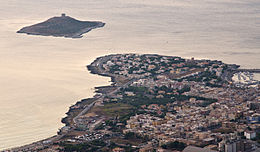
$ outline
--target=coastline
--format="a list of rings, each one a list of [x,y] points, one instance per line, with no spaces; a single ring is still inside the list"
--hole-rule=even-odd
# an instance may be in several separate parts
[[[87,33],[94,29],[104,27],[105,25],[105,23],[101,22],[95,22],[98,24],[96,26],[83,29],[80,31],[76,33],[71,36],[65,36],[63,37],[70,38],[82,38],[83,36],[83,34]]]
[[[115,55],[118,55],[116,54],[110,54],[112,55],[107,55],[99,57],[96,58],[91,64],[86,66],[88,70],[89,70],[91,74],[96,74],[101,76],[110,77],[111,79],[112,84],[105,86],[101,86],[95,87],[96,93],[93,97],[89,98],[83,99],[75,103],[74,105],[70,106],[68,112],[66,112],[66,117],[62,118],[61,122],[65,124],[65,126],[58,131],[57,135],[38,141],[32,143],[27,145],[17,147],[4,150],[3,151],[11,152],[12,151],[24,151],[29,150],[38,146],[46,146],[50,145],[54,143],[63,137],[69,132],[68,130],[72,128],[73,130],[73,123],[75,123],[75,118],[80,116],[81,115],[86,113],[91,107],[95,105],[95,102],[101,98],[103,97],[97,93],[106,94],[107,92],[106,90],[105,93],[103,89],[108,89],[108,93],[114,92],[114,90],[109,88],[113,88],[114,87],[118,89],[120,88],[116,85],[120,82],[117,80],[117,76],[111,73],[105,73],[103,68],[101,65],[109,60]],[[229,79],[231,76],[232,72],[236,72],[239,71],[239,65],[233,64],[229,66],[232,66],[234,69],[234,71],[229,71],[228,75],[224,75]],[[155,54],[159,56],[161,55]],[[126,82],[124,85],[127,84]]]
[[[25,28],[28,28],[26,27],[23,28],[18,31],[17,32],[17,33],[21,33],[24,34],[22,33],[29,35],[44,36],[62,37],[67,38],[73,38],[71,39],[82,38],[83,36],[83,34],[87,33],[94,29],[104,27],[105,25],[105,23],[98,21],[93,21],[98,24],[96,25],[95,26],[82,29],[79,31],[75,33],[69,34],[57,34],[59,35],[50,33],[49,34],[36,32],[32,32],[24,31]]]
[[[43,147],[53,144],[56,141],[60,139],[66,135],[62,133],[62,130],[66,130],[67,128],[76,116],[73,116],[72,112],[73,113],[75,112],[73,107],[77,106],[81,106],[84,104],[83,108],[84,107],[86,107],[86,105],[91,104],[93,101],[98,99],[99,97],[97,94],[92,97],[83,99],[82,99],[71,106],[70,106],[68,111],[65,114],[67,115],[61,119],[61,121],[65,126],[61,128],[57,131],[57,134],[47,138],[28,144],[11,148],[0,150],[0,152],[10,152],[29,151],[33,148],[42,146]],[[110,77],[112,82],[110,85],[104,86],[100,86],[94,88],[96,89],[95,93],[98,93],[100,89],[112,87],[114,87],[116,80],[114,76],[107,73],[104,73],[100,72],[98,68],[97,68],[100,62],[104,62],[108,60],[113,54],[110,55],[98,57],[89,65],[85,66],[87,67],[87,70],[89,70],[91,74],[96,74],[101,76]],[[78,110],[83,110],[84,109],[80,109]],[[78,112],[80,113],[82,111]]]

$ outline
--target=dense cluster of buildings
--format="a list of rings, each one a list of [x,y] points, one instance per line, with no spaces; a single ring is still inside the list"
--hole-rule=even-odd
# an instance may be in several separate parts
[[[204,70],[214,71],[217,75],[221,75],[225,64],[219,61],[201,60],[187,59],[183,59],[179,57],[165,56],[153,55],[149,54],[145,55],[131,54],[125,54],[123,55],[119,54],[111,56],[110,60],[103,64],[103,67],[107,72],[125,76],[132,78],[139,78],[157,75],[159,74],[163,74],[167,73],[177,78],[184,77],[193,76],[198,74]]]
[[[158,104],[144,105],[141,107],[147,112],[155,112],[156,116],[149,113],[132,116],[127,122],[126,128],[123,132],[134,132],[141,135],[147,135],[152,139],[156,139],[162,144],[176,140],[181,141],[189,145],[208,146],[212,149],[231,152],[236,151],[243,151],[255,149],[256,142],[252,142],[260,128],[259,122],[260,116],[259,110],[260,100],[260,93],[258,88],[237,88],[232,86],[228,83],[217,87],[212,87],[205,85],[205,81],[189,81],[184,79],[180,82],[172,79],[171,74],[175,74],[175,78],[182,79],[191,75],[198,75],[205,70],[212,72],[216,76],[215,80],[208,80],[212,84],[223,75],[223,70],[226,65],[220,62],[201,61],[189,60],[183,60],[179,58],[169,57],[164,57],[156,58],[156,56],[139,56],[127,55],[123,56],[115,56],[103,67],[107,70],[114,66],[119,65],[123,62],[125,66],[119,66],[118,69],[114,69],[115,73],[132,77],[140,77],[130,86],[141,87],[147,87],[155,98],[163,98],[170,95],[180,95],[178,91],[187,86],[191,89],[181,94],[191,97],[187,100],[167,104],[168,111],[164,117],[159,116],[164,107]],[[152,73],[148,72],[157,67],[161,62],[165,62],[155,77],[151,77]],[[195,97],[202,97],[202,99],[216,99],[217,102],[211,102],[203,106],[201,106],[205,101]],[[164,86],[170,88],[170,92],[159,90],[156,92],[154,88],[159,88]],[[191,73],[187,76],[181,75],[188,71],[196,71],[195,73]],[[181,61],[176,64],[166,64],[176,60]],[[132,67],[138,67],[133,71],[129,72]],[[203,70],[198,72],[196,69],[201,69],[203,66]],[[173,108],[174,113],[168,109]],[[155,64],[152,64],[151,57]],[[140,59],[145,57],[145,61]],[[134,95],[133,91],[131,94]]]
[[[163,146],[173,142],[178,142],[183,143],[187,146],[182,152],[236,152],[259,151],[260,133],[260,87],[256,85],[255,87],[237,87],[229,77],[233,75],[228,73],[238,66],[225,64],[219,61],[184,59],[177,57],[153,55],[121,54],[116,54],[97,59],[92,65],[96,70],[98,74],[110,76],[115,80],[117,76],[124,77],[124,81],[120,85],[115,82],[113,88],[110,92],[101,93],[94,98],[91,106],[78,104],[71,107],[72,115],[76,115],[81,110],[85,109],[87,112],[77,117],[75,122],[73,118],[60,134],[67,138],[61,138],[58,142],[76,144],[100,140],[104,141],[106,148],[110,146],[110,150],[116,152],[126,152],[125,146],[129,148],[129,144],[117,144],[117,147],[111,148],[111,137],[113,136],[126,142],[125,135],[132,132],[140,137],[147,137],[149,140],[137,145],[132,145],[133,149],[143,152],[156,151],[160,152],[167,151]],[[87,113],[92,107],[103,106],[106,104],[115,104],[121,102],[130,107],[129,114],[126,110],[122,120],[120,117],[120,107],[115,108],[117,115],[113,117],[95,113],[91,115]],[[180,151],[180,149],[173,149],[170,151]],[[50,146],[49,149],[55,149],[55,146]],[[111,107],[108,111],[113,112]],[[101,124],[102,127],[95,129]],[[137,113],[130,113],[133,111]]]

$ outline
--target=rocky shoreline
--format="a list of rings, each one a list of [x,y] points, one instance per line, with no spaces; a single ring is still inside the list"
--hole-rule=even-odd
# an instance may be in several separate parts
[[[49,19],[46,21],[30,26],[23,27],[23,28],[16,32],[19,33],[24,33],[30,35],[53,36],[56,37],[75,38],[82,38],[84,33],[86,33],[92,30],[92,29],[99,28],[105,26],[105,23],[97,21],[80,21],[65,15],[66,14],[62,14],[62,16],[58,17],[54,17]]]
[[[109,92],[112,88],[112,91],[115,87],[116,82],[117,83],[116,77],[110,74],[101,72],[100,69],[102,67],[100,67],[96,65],[101,65],[100,63],[104,62],[110,58],[112,56],[110,55],[102,57],[100,57],[96,58],[91,64],[86,66],[88,70],[89,70],[91,74],[96,74],[101,76],[110,77],[112,82],[111,85],[105,86],[103,86],[95,87],[96,93],[100,93]],[[66,114],[67,116],[63,118],[62,118],[61,122],[65,124],[65,126],[70,126],[71,124],[71,120],[73,119],[73,115],[75,108],[73,107],[84,107],[88,104],[92,102],[91,101],[95,100],[100,96],[97,94],[93,96],[95,97],[84,99],[83,99],[70,107],[69,106],[69,110]],[[106,91],[103,90],[106,89]],[[83,105],[85,106],[82,106]]]
[[[74,34],[71,36],[65,36],[63,37],[70,38],[82,38],[83,36],[83,34],[87,33],[94,29],[102,27],[106,26],[105,25],[105,23],[99,22],[95,22],[98,24],[96,26],[88,28],[83,29],[79,32]]]
[[[91,98],[81,99],[83,100],[78,101],[74,104],[71,106],[69,108],[68,112],[64,113],[67,115],[65,117],[61,119],[61,122],[66,125],[57,132],[57,135],[38,141],[33,142],[33,143],[22,146],[7,149],[0,151],[3,152],[12,152],[27,151],[33,147],[41,146],[43,147],[48,145],[61,138],[65,135],[63,132],[64,128],[66,128],[71,127],[71,126],[73,122],[73,118],[75,117],[75,112],[76,114],[76,115],[82,111],[86,106],[90,104],[94,101],[100,97],[96,94]],[[100,72],[100,70],[95,65],[100,62],[103,61],[104,57],[99,57],[91,63],[91,64],[86,66],[89,71],[93,74],[97,74],[103,76],[110,77],[112,83],[110,84],[112,85],[95,87],[96,91],[94,92],[98,93],[103,91],[98,91],[106,88],[114,87],[115,82],[116,84],[116,79],[111,75]],[[108,56],[104,56],[106,57],[110,57],[110,55]],[[76,108],[79,107],[81,108]]]
[[[39,145],[44,147],[52,144],[58,141],[68,134],[71,130],[75,129],[75,127],[77,123],[76,119],[87,113],[95,104],[96,103],[107,94],[109,94],[113,92],[115,92],[121,88],[127,86],[130,82],[134,80],[135,79],[129,79],[129,78],[118,75],[116,75],[110,72],[104,72],[106,71],[102,65],[108,61],[117,54],[111,54],[113,55],[108,55],[96,58],[91,64],[87,66],[87,68],[90,72],[90,73],[108,77],[110,77],[112,82],[110,85],[104,86],[95,87],[96,91],[95,90],[96,94],[91,98],[83,99],[77,102],[69,108],[68,112],[66,112],[66,117],[62,118],[61,122],[65,124],[65,126],[59,130],[58,134],[52,137],[39,141],[35,142],[31,144],[8,150],[4,150],[7,151],[25,151],[30,150],[35,147]],[[223,80],[227,80],[231,79],[232,75],[232,72],[228,69],[233,69],[233,71],[236,71],[239,67],[240,66],[234,64],[232,65],[227,65],[227,69],[223,70],[225,71],[223,75]],[[122,83],[122,78],[126,79]],[[128,82],[125,81],[128,80]]]

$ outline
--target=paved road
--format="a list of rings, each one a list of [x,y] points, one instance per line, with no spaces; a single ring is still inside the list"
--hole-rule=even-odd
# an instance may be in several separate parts
[[[42,147],[53,144],[55,141],[60,140],[64,135],[65,137],[66,133],[61,134],[63,135],[57,135],[53,137],[48,138],[40,141],[35,142],[31,144],[16,148],[8,149],[10,150],[5,150],[3,151],[10,152],[33,151],[37,147]],[[110,92],[99,97],[92,103],[82,110],[77,116],[73,118],[73,121],[76,125],[77,123],[77,119],[81,116],[88,112],[97,102],[102,102],[105,96],[114,94],[114,93],[118,92],[121,88],[125,88],[126,87],[136,80],[137,79],[133,79],[128,82],[120,86],[118,86],[118,88],[113,91]],[[102,71],[102,64],[110,59],[110,56],[102,58],[101,58],[93,65],[96,66]],[[103,119],[100,119],[90,127],[92,131],[100,122],[102,122]],[[115,76],[116,78],[116,74],[111,76]],[[73,129],[72,127],[71,129]]]
[[[73,121],[76,125],[77,123],[77,119],[81,116],[88,112],[97,102],[102,102],[105,96],[110,95],[111,95],[117,92],[122,88],[124,88],[129,85],[134,81],[136,80],[134,79],[131,80],[123,85],[119,87],[113,91],[109,92],[111,93],[105,94],[104,94],[96,99],[94,102],[89,105],[84,109],[75,117],[74,116]]]
[[[93,131],[96,127],[98,125],[105,119],[102,118],[98,120],[93,124],[89,126],[89,131]]]
[[[237,69],[234,71],[241,72],[247,72],[256,73],[260,73],[260,69]]]
[[[75,117],[73,119],[74,124],[77,124],[77,119],[81,116],[88,112],[97,102],[102,102],[105,96],[110,95],[111,95],[117,92],[122,88],[124,88],[129,85],[134,81],[137,79],[133,79],[128,82],[120,86],[116,89],[115,90],[108,93],[109,94],[104,94],[97,98],[94,102],[89,105],[84,109]],[[103,63],[108,62],[106,61],[110,60],[111,56],[108,56],[104,57],[97,59],[93,65],[92,66],[98,67],[98,69],[101,73],[103,70],[103,66],[102,68]],[[107,74],[111,76],[117,77],[117,75],[111,74]]]

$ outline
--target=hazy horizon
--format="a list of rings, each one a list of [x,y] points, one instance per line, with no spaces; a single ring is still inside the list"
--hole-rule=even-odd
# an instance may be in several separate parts
[[[260,1],[256,0],[243,1],[239,0],[200,0],[196,1],[188,0],[177,1],[167,0],[159,1],[153,0],[131,1],[121,0],[99,1],[91,0],[87,1],[73,0],[47,0],[43,1],[25,0],[14,0],[6,1],[0,0],[0,34],[0,66],[1,70],[0,81],[0,149],[8,148],[30,143],[56,134],[57,129],[63,126],[60,121],[71,105],[83,98],[92,97],[95,86],[109,84],[109,78],[102,77],[90,74],[86,69],[86,65],[91,63],[96,57],[114,53],[155,53],[167,55],[223,60],[223,62],[238,64],[245,68],[260,68]],[[93,30],[80,39],[71,39],[28,35],[15,33],[20,28],[43,21],[54,16],[59,16],[63,13],[79,20],[101,21],[106,23],[105,27]]]

